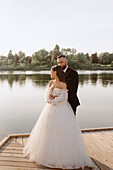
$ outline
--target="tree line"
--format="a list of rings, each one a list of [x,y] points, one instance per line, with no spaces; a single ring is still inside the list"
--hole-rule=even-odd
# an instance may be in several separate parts
[[[39,68],[46,69],[44,68],[49,68],[53,65],[57,64],[57,56],[62,54],[67,56],[68,61],[68,65],[74,69],[88,70],[101,69],[108,69],[113,70],[113,53],[105,52],[98,54],[96,52],[90,55],[87,53],[85,53],[81,52],[77,53],[77,50],[73,48],[61,48],[61,50],[58,44],[53,48],[55,49],[48,51],[44,49],[39,50],[35,52],[30,56],[26,56],[26,55],[24,52],[20,51],[17,53],[13,54],[12,50],[10,50],[7,56],[0,56],[0,69],[2,70],[6,69],[13,70],[17,69],[22,70],[34,70]]]

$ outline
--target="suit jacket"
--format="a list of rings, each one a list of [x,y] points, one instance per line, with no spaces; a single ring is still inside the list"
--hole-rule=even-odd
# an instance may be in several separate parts
[[[80,105],[79,99],[78,99],[77,95],[78,83],[79,79],[77,71],[74,70],[68,66],[67,70],[66,71],[65,73],[64,71],[65,79],[67,84],[68,94],[68,101],[70,104],[73,110],[75,115],[76,115],[76,107]]]

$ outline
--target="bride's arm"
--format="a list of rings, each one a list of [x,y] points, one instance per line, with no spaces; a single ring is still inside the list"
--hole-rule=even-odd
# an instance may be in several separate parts
[[[54,99],[47,98],[49,99],[47,99],[48,103],[52,104],[56,104],[62,102],[62,101],[66,101],[67,99],[68,93],[67,95],[67,90],[65,90],[61,91],[61,92],[57,97],[56,95]]]
[[[48,88],[46,91],[46,100],[48,103],[52,103],[50,102],[55,99],[57,97],[59,97],[57,95],[53,96],[52,91],[52,89]]]
[[[54,88],[51,88],[51,91],[50,88],[52,86],[53,80],[50,80],[46,90],[46,94],[47,102],[49,102],[48,99],[49,98],[50,99],[54,99],[55,97],[59,97],[57,96],[53,96],[51,93]]]
[[[53,93],[53,88],[50,88],[52,84],[52,80],[50,80],[46,91],[46,98],[47,102],[51,104],[55,104],[59,103],[63,101],[66,101],[68,97],[68,93],[66,92],[69,90],[65,89],[62,89],[62,90],[59,95],[55,96],[57,95],[53,96],[52,91]]]

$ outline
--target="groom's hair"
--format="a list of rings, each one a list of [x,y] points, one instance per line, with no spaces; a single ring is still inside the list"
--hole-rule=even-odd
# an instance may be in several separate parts
[[[57,59],[62,57],[66,59],[66,56],[64,55],[59,55],[57,58]]]

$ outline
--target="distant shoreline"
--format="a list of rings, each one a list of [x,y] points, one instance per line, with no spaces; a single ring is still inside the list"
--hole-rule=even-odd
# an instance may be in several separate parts
[[[41,68],[43,67],[39,67],[37,68],[0,68],[0,71],[44,71],[42,70],[46,71],[44,70],[50,70],[51,68],[52,67],[47,67],[43,68],[45,67]],[[105,67],[95,67],[91,69],[73,69],[76,70],[83,70],[87,71],[98,70],[113,70],[113,67],[103,66]]]

